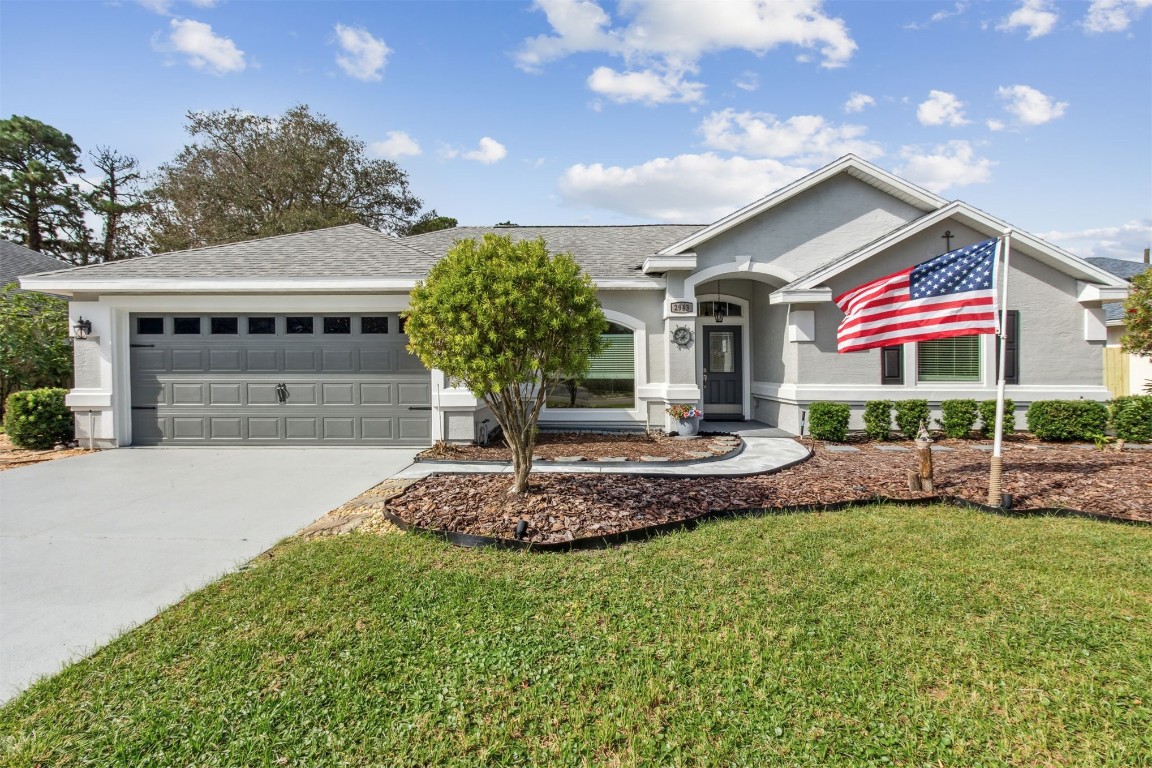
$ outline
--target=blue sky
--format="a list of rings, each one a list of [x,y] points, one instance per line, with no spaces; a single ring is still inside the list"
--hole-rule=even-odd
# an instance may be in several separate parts
[[[307,104],[403,167],[425,205],[466,224],[707,223],[850,151],[951,199],[961,199],[1081,254],[1138,259],[1152,234],[1152,0],[941,2],[674,0],[495,2],[280,2],[248,0],[0,0],[0,113],[30,115],[71,134],[85,151],[104,144],[133,155],[149,170],[172,158],[186,142],[185,112],[233,107],[273,115],[299,102]]]

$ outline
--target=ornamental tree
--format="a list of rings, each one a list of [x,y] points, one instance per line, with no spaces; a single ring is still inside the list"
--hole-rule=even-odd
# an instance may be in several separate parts
[[[1152,357],[1152,268],[1132,279],[1129,295],[1124,304],[1125,332],[1121,338],[1122,349],[1129,354],[1148,357]],[[1152,391],[1152,382],[1148,382],[1146,388]]]
[[[16,284],[10,284],[0,289],[0,416],[9,394],[19,390],[47,387],[70,387],[73,368],[72,343],[68,336],[68,306],[65,300],[44,294],[21,291]]]
[[[550,255],[543,239],[514,242],[511,237],[485,234],[482,241],[462,239],[412,292],[410,309],[405,318],[410,350],[427,366],[458,380],[491,408],[513,453],[514,483],[509,493],[526,493],[536,440],[538,419],[549,390],[563,379],[581,378],[587,373],[590,358],[602,352],[601,335],[608,327],[591,279],[582,272],[570,254]]]

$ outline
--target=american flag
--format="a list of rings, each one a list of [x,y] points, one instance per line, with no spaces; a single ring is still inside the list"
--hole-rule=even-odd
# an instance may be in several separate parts
[[[997,332],[997,312],[994,281],[998,239],[991,239],[949,252],[918,265],[867,283],[836,297],[835,302],[846,315],[837,332],[838,351],[842,353],[932,339]]]

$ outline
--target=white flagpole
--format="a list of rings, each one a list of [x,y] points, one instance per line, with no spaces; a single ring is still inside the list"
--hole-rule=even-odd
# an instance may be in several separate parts
[[[1001,244],[1003,262],[1001,288],[1002,292],[999,310],[999,328],[997,336],[1000,342],[999,346],[996,408],[993,449],[991,464],[988,497],[987,502],[989,506],[1002,507],[1002,445],[1004,414],[1006,363],[1007,309],[1011,228],[1005,232]]]

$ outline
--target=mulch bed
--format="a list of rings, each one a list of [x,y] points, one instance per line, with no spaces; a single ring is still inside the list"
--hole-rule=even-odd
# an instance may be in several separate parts
[[[508,496],[508,475],[440,475],[418,482],[388,503],[388,511],[407,523],[421,528],[511,539],[520,519],[529,521],[525,540],[535,543],[557,543],[680,521],[711,511],[766,508],[835,503],[878,496],[900,499],[925,498],[933,494],[908,492],[905,471],[915,466],[915,453],[880,451],[876,443],[857,445],[859,452],[836,453],[817,443],[812,459],[776,474],[746,478],[654,478],[601,474],[533,474],[528,495]],[[1152,521],[1152,450],[1099,451],[1093,447],[1047,444],[1021,438],[1005,444],[1003,490],[1013,496],[1013,509],[1074,509],[1129,520]],[[955,450],[934,452],[936,495],[961,497],[982,504],[986,499],[990,454],[965,441],[943,440],[937,444]],[[893,442],[881,445],[910,447],[910,443]]]
[[[700,459],[692,452],[708,452],[714,455],[724,455],[734,448],[715,446],[709,435],[703,435],[695,439],[686,439],[657,434],[622,433],[610,434],[584,433],[542,433],[538,436],[534,457],[547,461],[578,456],[589,462],[611,456],[639,462],[644,457],[660,457],[675,461]],[[475,461],[512,461],[512,454],[502,438],[496,438],[490,446],[462,445],[439,445],[424,451],[417,457],[422,460]]]
[[[50,449],[46,450],[35,450],[15,448],[6,434],[0,434],[0,471],[83,454],[91,452],[85,449],[71,448],[58,451]]]

